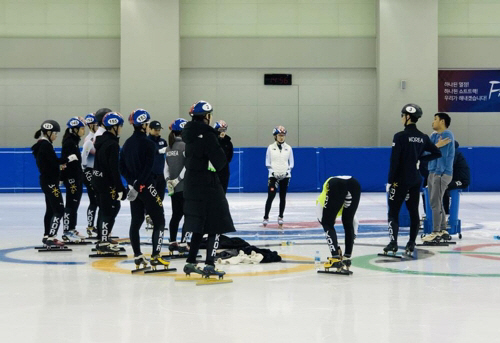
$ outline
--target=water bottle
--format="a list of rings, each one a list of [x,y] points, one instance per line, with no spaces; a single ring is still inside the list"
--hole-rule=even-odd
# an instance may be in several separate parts
[[[495,236],[494,237],[495,240],[500,240],[500,235],[497,235]]]
[[[317,250],[314,258],[315,267],[317,271],[318,270],[320,269],[321,261],[320,252],[318,251]]]

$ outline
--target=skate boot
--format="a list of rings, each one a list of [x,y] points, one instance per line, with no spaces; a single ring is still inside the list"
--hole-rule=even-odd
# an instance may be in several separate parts
[[[157,266],[162,266],[165,268],[163,269],[168,269],[169,266],[171,261],[163,259],[160,255],[154,255],[156,256],[152,256],[150,262],[152,269],[155,270],[157,269]]]
[[[189,252],[189,250],[187,244],[188,243],[181,243],[173,242],[169,244],[169,250],[173,255],[173,252],[178,251],[180,255],[181,254],[184,254],[188,252]]]
[[[184,266],[183,271],[187,276],[190,276],[191,273],[201,274],[202,275],[204,274],[202,269],[195,264],[189,263],[188,263]]]
[[[141,264],[145,269],[148,265],[148,261],[144,255],[139,255],[134,258],[134,262],[136,266],[136,270],[142,269],[140,268]]]
[[[98,242],[96,245],[96,250],[98,254],[119,254],[120,249],[117,245],[109,243],[110,242]]]
[[[422,237],[422,241],[425,243],[439,243],[441,239],[441,237],[439,234],[439,232],[433,232],[430,234],[426,235]]]
[[[144,229],[149,230],[153,230],[153,222],[150,216],[148,215],[146,215],[145,218],[146,224],[146,228]]]
[[[47,239],[50,237],[48,235],[44,235],[42,241],[43,244],[46,245]]]
[[[409,241],[406,246],[405,249],[405,254],[409,256],[412,256],[416,245],[416,243],[414,242]]]
[[[268,224],[269,220],[266,218],[264,218],[262,223],[265,228]]]
[[[346,270],[349,271],[349,267],[350,269],[352,262],[351,264],[351,259],[347,257],[344,256],[342,260],[342,262]]]
[[[343,265],[341,256],[336,256],[332,257],[328,257],[328,258],[327,262],[324,263],[324,267],[326,271],[329,271],[330,268],[336,268],[338,272],[339,271],[342,269]]]
[[[65,247],[64,243],[60,241],[54,236],[47,238],[45,243],[44,243],[47,249],[49,250],[52,248],[61,249],[65,248]]]
[[[438,236],[439,235],[441,240],[446,241],[452,240],[451,239],[452,237],[451,236],[448,232],[447,230],[442,230],[438,232]]]
[[[389,253],[387,252],[392,252],[393,255],[396,255],[396,253],[398,250],[398,246],[396,241],[392,241],[384,248],[383,249],[384,255],[386,255]]]
[[[63,232],[62,238],[64,242],[73,243],[78,243],[82,242],[84,237],[80,236],[76,230],[68,230]]]
[[[278,225],[280,229],[283,229],[283,226],[284,222],[282,217],[278,217]]]
[[[98,237],[98,233],[96,228],[92,226],[88,226],[86,230],[87,230],[87,234],[88,238],[96,238]]]
[[[219,276],[217,277],[222,280],[226,272],[215,269],[215,266],[211,265],[206,265],[203,269],[203,276],[206,278],[208,278],[213,275]]]

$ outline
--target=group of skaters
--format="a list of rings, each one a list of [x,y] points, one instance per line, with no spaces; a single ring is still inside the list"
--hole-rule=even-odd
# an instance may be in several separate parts
[[[130,200],[131,219],[129,235],[136,265],[169,266],[170,261],[160,255],[166,223],[163,202],[166,189],[171,200],[172,215],[169,224],[169,250],[184,253],[188,256],[184,272],[224,276],[214,265],[220,234],[235,232],[226,197],[229,180],[229,163],[234,155],[231,139],[226,133],[228,126],[222,119],[211,126],[213,108],[207,101],[199,101],[190,107],[191,122],[181,118],[170,123],[168,141],[161,137],[162,124],[143,109],[138,109],[129,114],[128,121],[134,131],[120,150],[119,139],[125,120],[120,113],[104,107],[84,117],[70,117],[63,137],[61,157],[57,157],[52,145],[61,129],[55,120],[45,120],[35,135],[36,143],[32,148],[40,174],[40,185],[45,195],[46,207],[43,243],[49,247],[63,247],[65,242],[81,242],[85,237],[76,230],[77,213],[85,184],[90,203],[87,209],[87,235],[97,239],[96,250],[102,254],[117,254],[120,248],[111,235],[122,201]],[[468,187],[468,181],[463,172],[454,179],[454,162],[466,163],[464,158],[455,152],[455,140],[449,128],[451,118],[445,113],[436,113],[432,125],[434,132],[430,137],[417,130],[416,123],[424,113],[418,105],[408,104],[402,108],[401,121],[405,128],[394,136],[393,140],[387,189],[389,205],[388,217],[390,242],[383,251],[398,251],[399,211],[404,201],[408,208],[411,223],[409,240],[405,249],[407,253],[413,252],[420,224],[418,209],[423,170],[426,164],[428,172],[427,182],[432,210],[434,232],[422,239],[429,241],[438,241],[447,235],[443,198],[449,189]],[[356,214],[360,199],[361,186],[353,176],[341,175],[328,178],[317,201],[318,219],[324,230],[331,255],[324,267],[349,268],[358,225]],[[272,203],[279,189],[279,205],[278,226],[282,227],[288,187],[294,165],[293,148],[285,142],[287,131],[282,125],[273,129],[274,142],[267,148],[265,163],[268,170],[268,193],[262,226],[267,226]],[[149,262],[141,250],[139,231],[145,220],[152,230],[152,252]],[[205,268],[197,267],[196,259],[204,235],[208,235]],[[343,254],[338,242],[334,221],[341,216],[345,234],[345,249]],[[86,126],[89,130],[80,153],[79,144]],[[61,220],[63,224],[62,242],[56,239]],[[59,188],[63,183],[66,189],[66,206]],[[177,237],[182,216],[184,220],[180,242]],[[128,185],[122,184],[122,176]]]
[[[133,127],[134,131],[120,150],[119,139],[125,120],[122,115],[104,107],[84,117],[69,118],[63,139],[61,157],[57,157],[52,145],[61,129],[55,120],[45,120],[35,135],[36,143],[32,148],[40,174],[40,184],[45,196],[46,205],[43,244],[50,248],[62,248],[66,242],[79,243],[85,238],[76,229],[78,208],[82,195],[83,183],[87,187],[90,204],[87,210],[87,234],[97,239],[96,250],[101,254],[117,254],[121,249],[111,235],[115,221],[124,200],[130,201],[131,217],[129,235],[136,265],[169,266],[170,261],[160,255],[165,227],[165,217],[163,203],[166,189],[172,201],[172,215],[169,226],[170,236],[169,251],[182,251],[188,256],[184,272],[220,276],[225,273],[214,269],[215,251],[221,234],[235,231],[225,194],[227,190],[229,178],[228,164],[232,157],[233,149],[230,137],[226,135],[227,125],[223,120],[211,127],[212,107],[208,102],[199,101],[190,108],[191,121],[180,118],[171,123],[168,142],[161,137],[161,122],[151,120],[151,116],[145,109],[138,109],[129,114],[128,121]],[[149,261],[141,251],[139,231],[147,216],[150,220],[152,231],[152,252]],[[202,268],[197,266],[196,259],[204,234],[208,234],[206,265]],[[179,223],[184,216],[181,242],[177,242]],[[63,242],[56,239],[61,220],[63,224]],[[85,132],[86,125],[89,130],[80,153],[79,143]],[[66,204],[65,206],[59,186],[64,184],[66,188]],[[126,181],[126,187],[122,182],[122,176]]]

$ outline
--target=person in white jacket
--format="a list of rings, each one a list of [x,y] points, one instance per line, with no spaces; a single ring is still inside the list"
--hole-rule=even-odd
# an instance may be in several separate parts
[[[269,145],[266,154],[266,166],[268,169],[268,196],[265,207],[265,212],[263,222],[264,228],[268,224],[270,208],[275,197],[277,188],[279,188],[280,203],[279,208],[278,224],[281,229],[283,226],[283,219],[286,202],[286,196],[287,190],[291,176],[291,170],[294,166],[293,152],[291,146],[286,143],[285,142],[287,131],[283,126],[278,126],[273,129],[273,134],[275,141],[273,144]]]

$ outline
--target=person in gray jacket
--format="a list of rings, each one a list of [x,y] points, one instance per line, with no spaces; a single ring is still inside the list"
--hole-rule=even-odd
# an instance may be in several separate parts
[[[183,193],[184,185],[183,181],[185,172],[185,144],[182,140],[181,133],[183,128],[187,121],[181,118],[177,118],[169,127],[171,131],[168,137],[168,147],[166,151],[165,176],[167,183],[168,194],[171,198],[172,210],[172,215],[169,226],[170,238],[169,251],[178,251],[181,253],[187,252],[187,245],[184,229],[182,232],[181,244],[177,243],[177,235],[180,221],[184,215],[183,207],[184,203]]]

